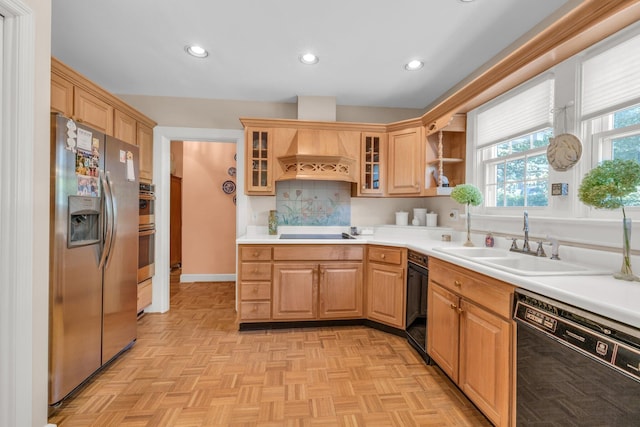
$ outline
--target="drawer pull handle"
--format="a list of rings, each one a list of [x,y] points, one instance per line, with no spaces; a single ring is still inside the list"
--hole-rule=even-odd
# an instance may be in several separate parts
[[[385,254],[381,254],[380,258],[381,257],[383,259],[387,258],[386,257],[386,255]]]
[[[461,287],[462,285],[462,283],[460,281],[456,280],[455,279],[454,284],[457,287]]]
[[[450,308],[455,310],[458,309],[457,305],[452,303],[450,304]]]
[[[253,257],[256,258],[260,255],[259,254],[257,251],[253,253]]]
[[[459,307],[458,307],[456,311],[459,313],[457,314],[461,314],[463,313],[463,309]]]

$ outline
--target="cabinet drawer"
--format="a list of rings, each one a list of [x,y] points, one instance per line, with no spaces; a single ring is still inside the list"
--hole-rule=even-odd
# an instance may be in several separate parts
[[[353,260],[357,261],[363,259],[364,249],[362,246],[350,245],[284,245],[274,247],[274,260],[289,261],[316,261],[331,260],[344,261]]]
[[[137,285],[137,312],[139,312],[152,303],[152,279],[147,279]]]
[[[240,297],[242,301],[253,300],[271,300],[271,282],[242,282],[241,287]]]
[[[403,249],[399,248],[375,247],[370,247],[369,250],[368,260],[373,262],[386,263],[386,264],[401,265],[403,260]]]
[[[271,263],[260,263],[242,262],[241,265],[241,281],[249,280],[250,281],[271,280]]]
[[[270,313],[271,303],[268,301],[260,301],[258,302],[241,302],[240,307],[242,320],[266,320],[270,319]]]
[[[244,261],[266,261],[271,259],[271,254],[272,248],[268,246],[264,246],[260,247],[254,246],[249,247],[241,246],[240,249],[240,259]]]
[[[510,318],[511,312],[512,296],[514,287],[506,283],[497,280],[431,257],[429,260],[429,279],[437,283],[451,291],[492,311],[506,318]]]

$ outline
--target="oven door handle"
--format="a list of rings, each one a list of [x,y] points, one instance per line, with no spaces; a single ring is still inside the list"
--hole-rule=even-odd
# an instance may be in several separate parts
[[[147,230],[139,230],[139,236],[142,237],[153,235],[155,234],[155,229],[149,229]]]

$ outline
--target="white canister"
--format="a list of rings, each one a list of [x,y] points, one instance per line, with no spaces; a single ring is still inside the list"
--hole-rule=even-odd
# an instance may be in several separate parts
[[[401,212],[395,212],[396,218],[396,225],[401,225],[405,226],[408,225],[408,212],[399,211]]]
[[[413,211],[413,215],[415,219],[416,217],[418,221],[418,225],[423,226],[427,225],[426,224],[426,219],[425,217],[427,210],[423,208],[414,208]]]
[[[437,214],[435,213],[430,213],[426,214],[426,226],[429,227],[436,227],[437,225]]]

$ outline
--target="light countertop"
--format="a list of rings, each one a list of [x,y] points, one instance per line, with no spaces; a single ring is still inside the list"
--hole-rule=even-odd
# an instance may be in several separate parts
[[[374,235],[358,235],[355,239],[305,239],[287,240],[265,234],[253,233],[237,238],[237,244],[372,244],[403,247],[435,257],[503,281],[513,285],[583,309],[640,329],[640,282],[628,282],[611,277],[616,268],[611,268],[612,275],[551,276],[528,276],[518,275],[469,260],[435,250],[447,246],[462,246],[461,234],[447,228],[435,227],[402,227],[386,226],[376,227]],[[605,254],[599,253],[587,255],[583,253],[578,255],[572,252],[571,248],[561,247],[561,257],[575,263],[587,265],[609,258],[621,260],[621,254]],[[444,242],[441,238],[442,233],[453,235],[453,242]]]

